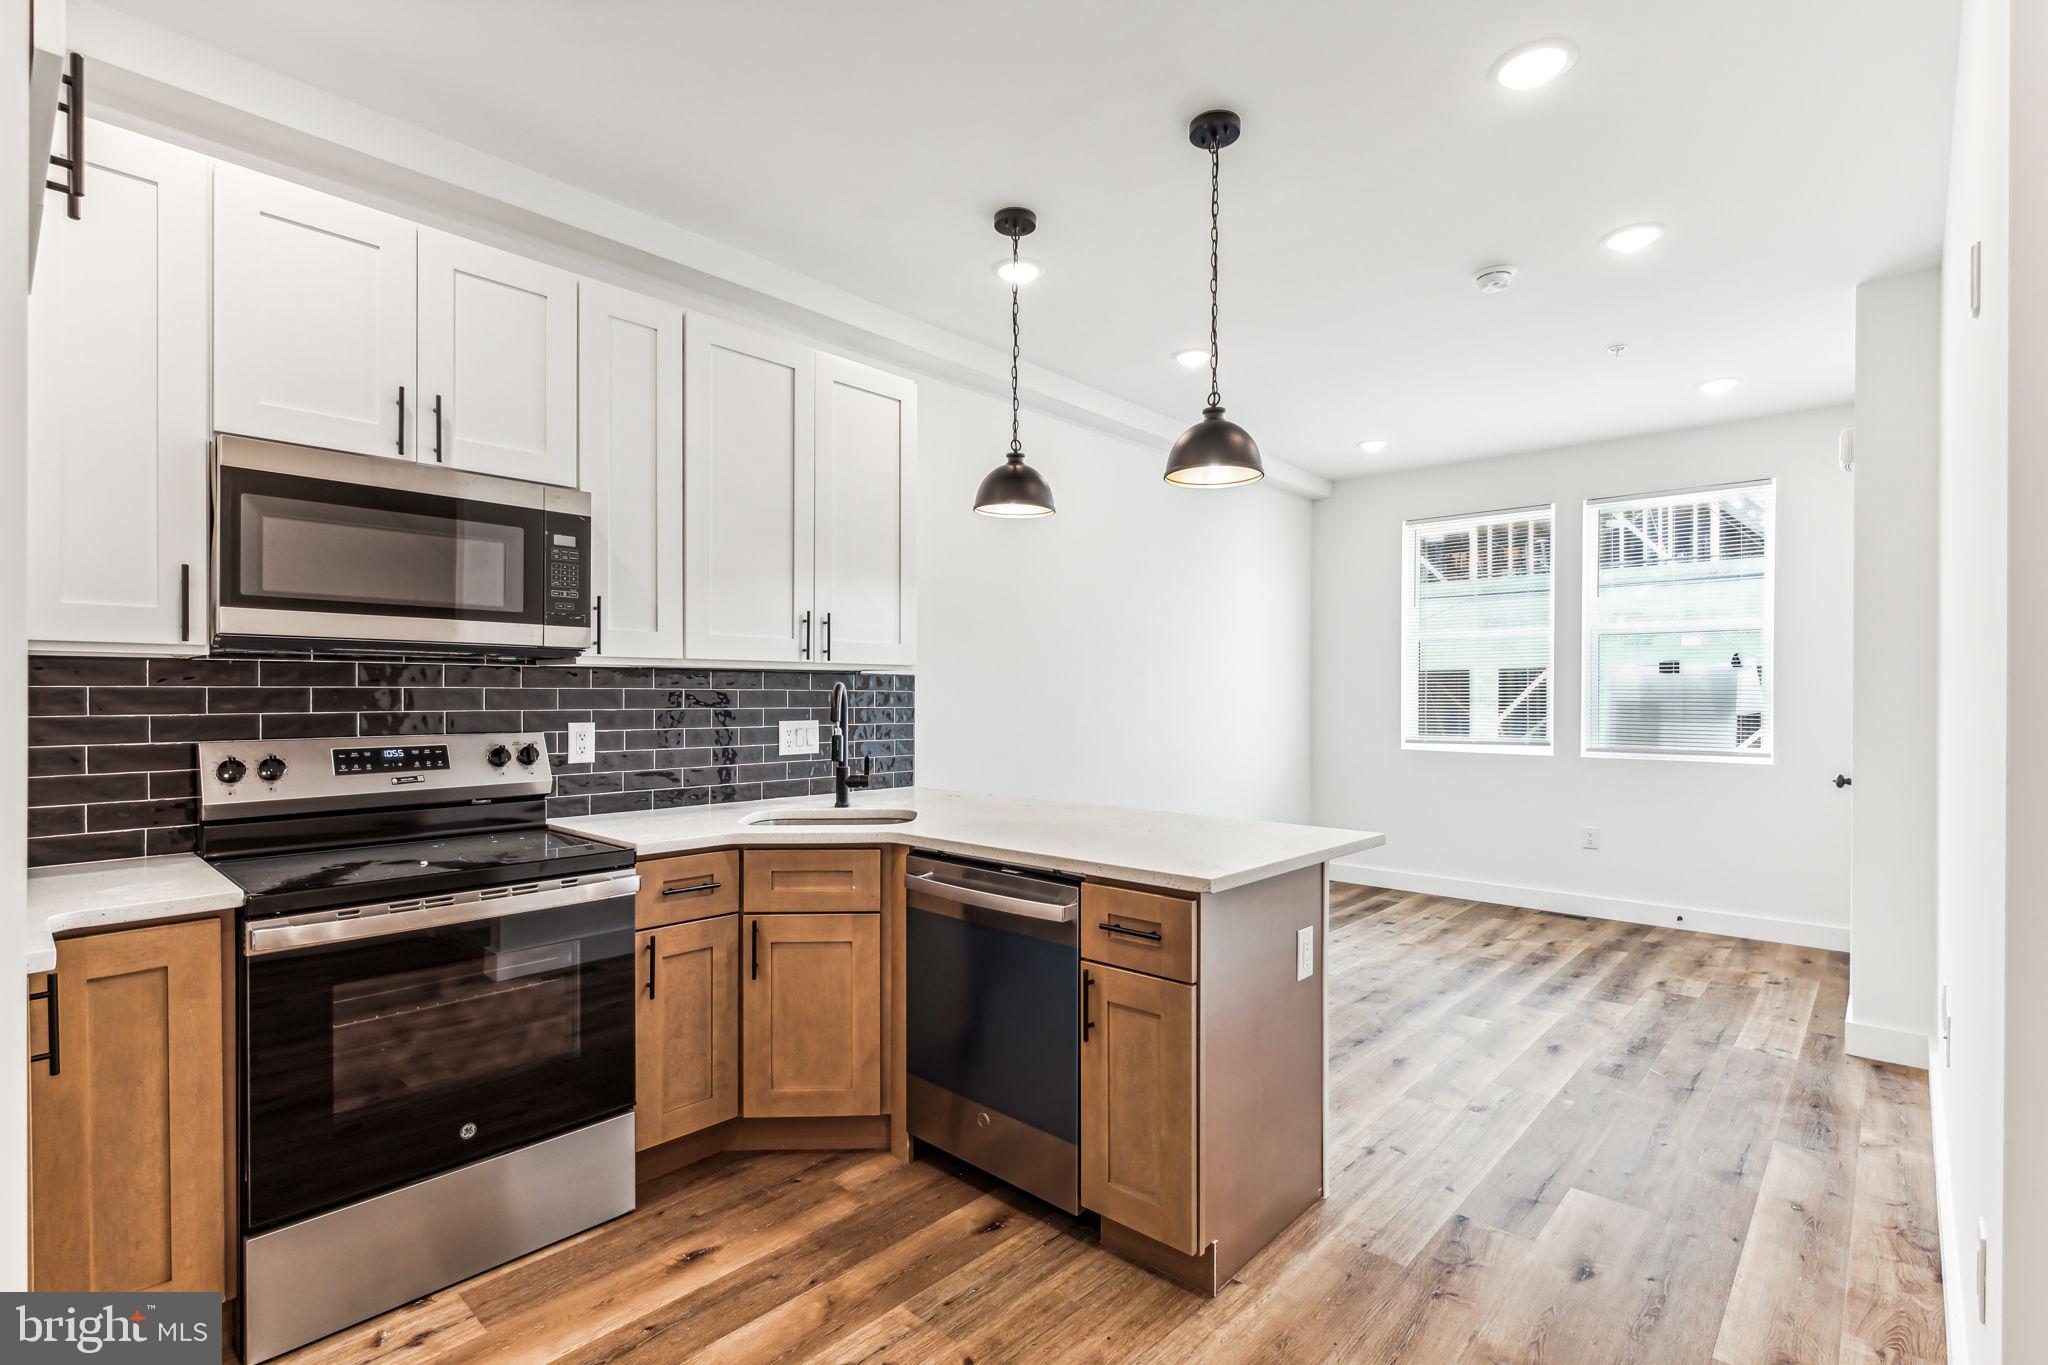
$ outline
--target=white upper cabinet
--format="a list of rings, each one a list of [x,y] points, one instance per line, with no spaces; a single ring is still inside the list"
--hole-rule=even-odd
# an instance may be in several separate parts
[[[916,393],[913,381],[833,356],[820,355],[817,362],[816,608],[819,622],[819,656],[824,662],[876,668],[912,664],[915,654],[914,486],[916,438]]]
[[[577,278],[566,271],[438,231],[419,229],[419,361],[423,446],[420,456],[478,472],[564,485],[577,483]]]
[[[415,457],[417,453],[416,255],[419,229],[402,219],[222,162],[215,172],[214,418],[222,431],[374,455]]]
[[[684,656],[682,539],[683,493],[683,314],[677,306],[587,280],[580,288],[579,440],[582,487],[593,496],[593,590],[597,607],[597,652],[621,658],[672,659]]]
[[[693,314],[686,339],[685,579],[687,656],[692,659],[797,662],[818,657],[813,598],[815,467],[815,352],[800,345],[754,334]]]
[[[31,641],[205,647],[208,405],[207,400],[209,159],[117,128],[92,123],[87,136],[90,211],[71,221],[53,191],[30,309],[26,573],[28,634]]]

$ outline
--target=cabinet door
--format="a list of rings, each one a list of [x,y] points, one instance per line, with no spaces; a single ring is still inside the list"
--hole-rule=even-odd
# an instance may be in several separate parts
[[[41,1291],[224,1291],[225,1149],[220,923],[207,919],[59,941],[54,1036],[42,1043],[57,1056],[30,1066],[31,1288]]]
[[[815,462],[813,351],[798,345],[748,333],[694,314],[686,338],[685,576],[687,657],[701,661],[795,662],[816,656],[813,601]]]
[[[1196,1216],[1195,987],[1084,962],[1081,1137],[1082,1205],[1185,1254],[1198,1255]]]
[[[637,1025],[636,1146],[642,1150],[738,1116],[740,1026],[738,992],[739,916],[727,915],[639,934],[641,981]]]
[[[419,353],[423,442],[421,457],[484,473],[564,485],[577,482],[577,279],[566,271],[431,229],[421,229],[419,255]]]
[[[748,914],[743,1032],[745,1056],[742,1113],[749,1117],[873,1115],[881,1112],[881,999],[880,916],[857,914]]]
[[[875,669],[914,663],[916,624],[914,522],[916,391],[912,381],[836,357],[820,356],[817,362],[817,470],[816,594],[819,617],[819,654],[823,660]]]
[[[38,288],[30,300],[26,571],[28,634],[35,641],[130,643],[203,650],[207,520],[208,158],[130,132],[94,123],[86,135],[92,212],[70,221],[59,200],[47,217]]]
[[[682,363],[683,315],[678,307],[587,280],[580,286],[579,465],[582,487],[593,496],[593,587],[599,620],[596,651],[616,657],[670,659],[684,656],[683,621],[682,516],[683,512]]]
[[[402,219],[222,162],[215,167],[214,280],[214,417],[221,431],[373,455],[418,456],[416,261],[419,229]]]

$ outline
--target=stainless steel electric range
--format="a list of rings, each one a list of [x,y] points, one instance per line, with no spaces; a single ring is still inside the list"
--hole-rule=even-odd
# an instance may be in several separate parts
[[[201,854],[247,893],[240,929],[240,1141],[244,1357],[251,1365],[631,1210],[634,1204],[633,872],[631,851],[546,828],[543,803],[552,781],[544,737],[528,733],[369,742],[357,738],[200,744]]]

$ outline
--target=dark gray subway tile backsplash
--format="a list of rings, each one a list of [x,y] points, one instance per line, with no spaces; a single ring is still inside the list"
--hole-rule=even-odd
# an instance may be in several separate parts
[[[295,656],[158,659],[123,656],[32,656],[29,661],[29,862],[31,866],[193,850],[197,833],[197,741],[455,735],[505,731],[546,732],[556,775],[548,813],[563,816],[829,793],[832,783],[826,755],[786,758],[777,755],[779,720],[828,718],[831,684],[844,680],[852,690],[855,750],[870,760],[875,786],[903,787],[914,781],[914,680],[912,675],[643,667],[472,664],[402,659],[357,660]],[[586,721],[596,724],[596,762],[566,765],[566,725]]]

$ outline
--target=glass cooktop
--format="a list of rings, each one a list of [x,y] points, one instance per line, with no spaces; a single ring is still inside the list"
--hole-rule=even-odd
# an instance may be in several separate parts
[[[216,869],[243,888],[249,899],[247,913],[266,914],[379,902],[457,889],[468,889],[631,866],[632,851],[541,826],[398,842],[209,860]]]

